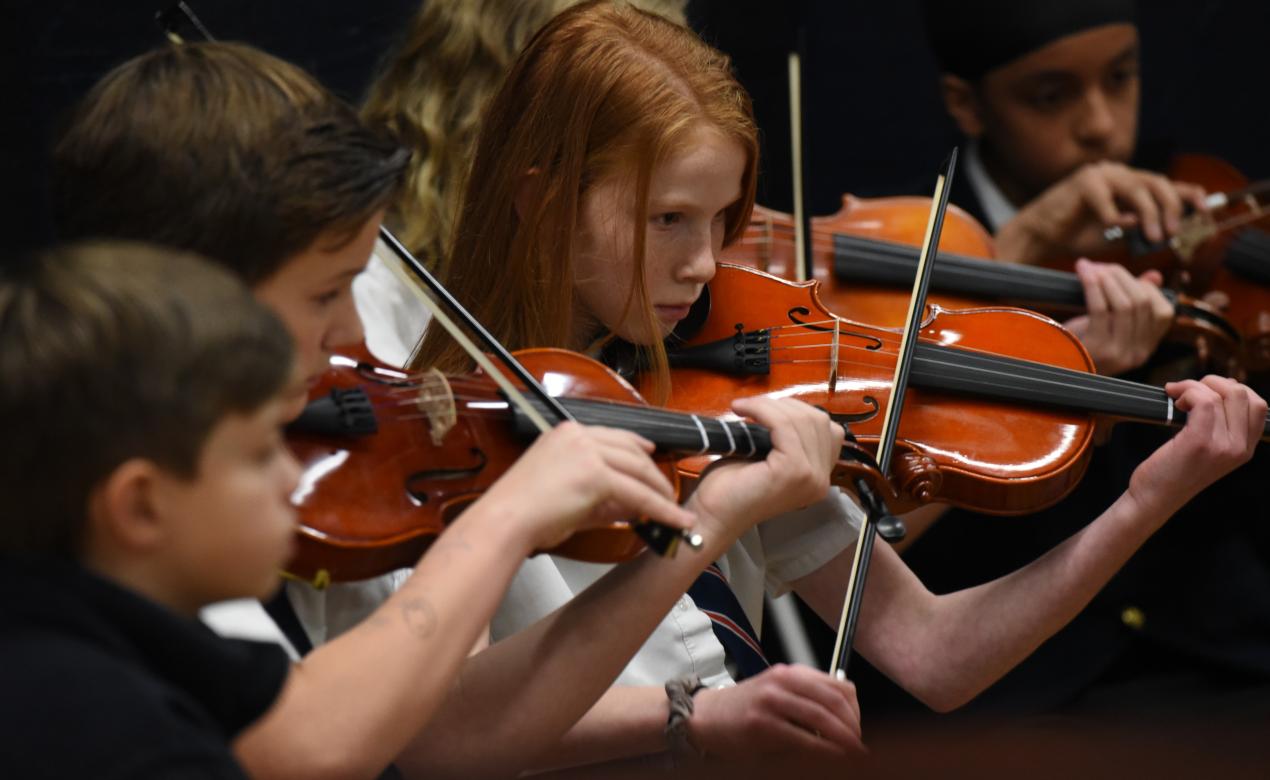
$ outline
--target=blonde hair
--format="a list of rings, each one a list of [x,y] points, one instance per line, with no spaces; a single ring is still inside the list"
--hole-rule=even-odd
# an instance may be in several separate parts
[[[413,150],[407,180],[391,215],[404,243],[416,254],[433,264],[443,257],[453,228],[463,179],[478,132],[481,113],[528,39],[558,13],[576,4],[580,0],[427,0],[413,19],[401,47],[391,57],[371,87],[361,112],[365,121],[389,129]],[[635,5],[684,25],[686,0],[630,0]]]
[[[725,243],[732,243],[744,229],[754,202],[758,152],[757,133],[748,96],[732,76],[728,59],[685,28],[621,4],[592,2],[564,11],[534,37],[491,102],[481,130],[454,237],[451,262],[442,263],[444,282],[508,348],[570,346],[574,305],[573,246],[582,199],[588,188],[607,176],[625,174],[634,185],[634,276],[629,303],[639,302],[650,334],[660,332],[644,281],[645,230],[652,168],[678,150],[690,133],[704,124],[739,144],[746,156],[740,199],[726,211]],[[411,365],[458,371],[468,369],[469,359],[438,329],[429,329]],[[646,362],[657,375],[655,398],[669,390],[664,347],[658,342],[644,346]],[[515,201],[529,171],[534,171],[534,199],[520,214]]]

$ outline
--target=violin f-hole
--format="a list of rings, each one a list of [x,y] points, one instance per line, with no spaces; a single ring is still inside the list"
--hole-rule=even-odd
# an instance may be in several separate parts
[[[488,462],[488,458],[481,449],[473,447],[469,451],[475,462],[467,466],[456,468],[444,468],[423,470],[410,474],[405,480],[405,488],[409,496],[420,505],[426,504],[430,499],[427,483],[434,481],[452,481],[472,478],[476,476],[484,469]]]
[[[790,309],[787,314],[788,319],[793,323],[814,331],[833,333],[837,332],[841,336],[847,336],[859,339],[865,342],[864,349],[872,351],[880,349],[883,345],[881,339],[870,335],[851,331],[842,331],[836,328],[806,322],[798,318],[810,315],[811,311],[805,307],[799,306]]]
[[[866,395],[861,399],[865,405],[869,407],[868,411],[856,413],[850,413],[832,412],[822,406],[817,405],[817,408],[824,412],[835,422],[845,426],[855,423],[867,421],[877,416],[879,409],[879,402],[872,396]]]

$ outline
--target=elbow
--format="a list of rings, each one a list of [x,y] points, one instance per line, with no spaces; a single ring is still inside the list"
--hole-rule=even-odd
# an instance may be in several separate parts
[[[936,713],[945,714],[964,706],[981,693],[986,686],[938,675],[924,675],[925,679],[920,683],[911,687],[907,686],[909,692],[926,706]]]
[[[250,776],[264,780],[362,780],[380,775],[386,766],[373,766],[362,756],[335,741],[325,743],[321,740],[287,740],[264,746],[239,741],[235,751],[240,762]]]
[[[935,712],[945,714],[957,709],[964,705],[974,698],[974,693],[962,693],[955,691],[941,691],[929,692],[918,697],[925,705]]]
[[[944,714],[960,708],[976,697],[986,686],[971,680],[959,679],[957,674],[938,659],[929,658],[927,663],[913,661],[896,670],[893,679],[909,693],[934,712]]]

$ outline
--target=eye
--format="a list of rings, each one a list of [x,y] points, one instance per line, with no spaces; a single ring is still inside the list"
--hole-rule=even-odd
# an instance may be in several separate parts
[[[665,228],[672,227],[680,223],[684,215],[680,212],[667,212],[650,216],[650,220],[655,226]]]
[[[1043,87],[1032,92],[1028,97],[1028,103],[1032,108],[1044,112],[1051,112],[1060,108],[1066,100],[1065,90],[1058,87]]]
[[[266,441],[261,442],[259,446],[252,452],[252,458],[255,463],[261,466],[267,466],[284,453],[286,446],[284,434],[282,428],[275,428],[269,434]]]
[[[1107,84],[1111,90],[1117,90],[1122,89],[1130,84],[1138,78],[1138,67],[1136,63],[1134,64],[1121,66],[1114,69],[1107,74]]]
[[[336,301],[340,296],[342,292],[342,288],[338,288],[316,295],[312,298],[313,302],[320,307],[328,306]]]

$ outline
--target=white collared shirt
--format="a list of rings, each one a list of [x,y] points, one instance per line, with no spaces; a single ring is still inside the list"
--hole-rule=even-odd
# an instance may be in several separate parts
[[[965,162],[965,172],[969,182],[980,202],[992,233],[994,234],[1017,215],[1018,211],[992,179],[983,163],[979,143],[973,140],[968,144]]]

